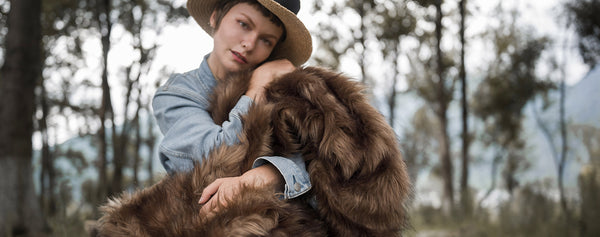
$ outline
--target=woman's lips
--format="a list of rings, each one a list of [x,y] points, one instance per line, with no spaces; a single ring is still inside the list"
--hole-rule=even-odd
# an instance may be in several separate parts
[[[247,59],[242,55],[238,52],[232,50],[232,52],[231,50],[234,60],[238,61],[240,63],[245,64],[247,63]]]

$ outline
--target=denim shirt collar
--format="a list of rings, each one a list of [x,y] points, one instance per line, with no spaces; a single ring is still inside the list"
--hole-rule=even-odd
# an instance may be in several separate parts
[[[216,84],[216,79],[208,64],[208,58],[210,55],[210,53],[208,53],[208,54],[204,56],[203,60],[197,72],[198,73],[198,77],[196,78],[203,78],[210,79],[205,82],[210,83],[209,85],[210,87],[214,87]]]

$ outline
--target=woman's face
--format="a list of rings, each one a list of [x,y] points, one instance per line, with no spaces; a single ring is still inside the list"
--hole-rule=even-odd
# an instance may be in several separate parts
[[[218,27],[213,35],[214,43],[214,47],[208,62],[211,69],[214,75],[221,78],[230,73],[253,68],[267,59],[282,35],[283,29],[271,22],[270,18],[266,17],[252,5],[245,3],[241,3],[232,7],[223,17]],[[211,25],[216,25],[214,12],[211,18]]]

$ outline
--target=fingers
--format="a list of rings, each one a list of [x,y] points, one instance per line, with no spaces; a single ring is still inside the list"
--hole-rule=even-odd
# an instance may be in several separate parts
[[[208,217],[210,216],[214,216],[214,213],[212,212],[217,212],[218,210],[218,199],[220,199],[220,198],[217,193],[205,203],[200,210],[201,215],[204,215]]]
[[[222,208],[227,206],[227,202],[232,199],[239,193],[239,189],[241,180],[239,177],[232,177],[228,178],[224,178],[215,180],[215,181],[207,186],[203,191],[199,200],[199,204],[204,204],[200,210],[200,214],[205,216],[209,218],[219,211],[221,207]]]
[[[198,203],[201,204],[206,203],[218,190],[222,182],[222,180],[221,179],[217,179],[206,187],[202,192],[201,196]]]

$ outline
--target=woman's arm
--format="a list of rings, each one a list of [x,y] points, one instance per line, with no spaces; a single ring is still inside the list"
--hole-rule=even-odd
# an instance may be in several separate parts
[[[160,87],[153,98],[153,106],[155,117],[164,137],[159,147],[159,154],[162,164],[169,173],[192,170],[194,161],[202,163],[202,158],[207,156],[212,149],[222,144],[231,145],[238,142],[237,135],[242,129],[241,115],[247,112],[252,102],[249,97],[243,96],[229,114],[229,120],[220,125],[214,123],[210,114],[207,110],[212,89],[216,83],[213,78],[202,78],[202,68],[183,74],[176,74],[169,79],[166,84]]]

